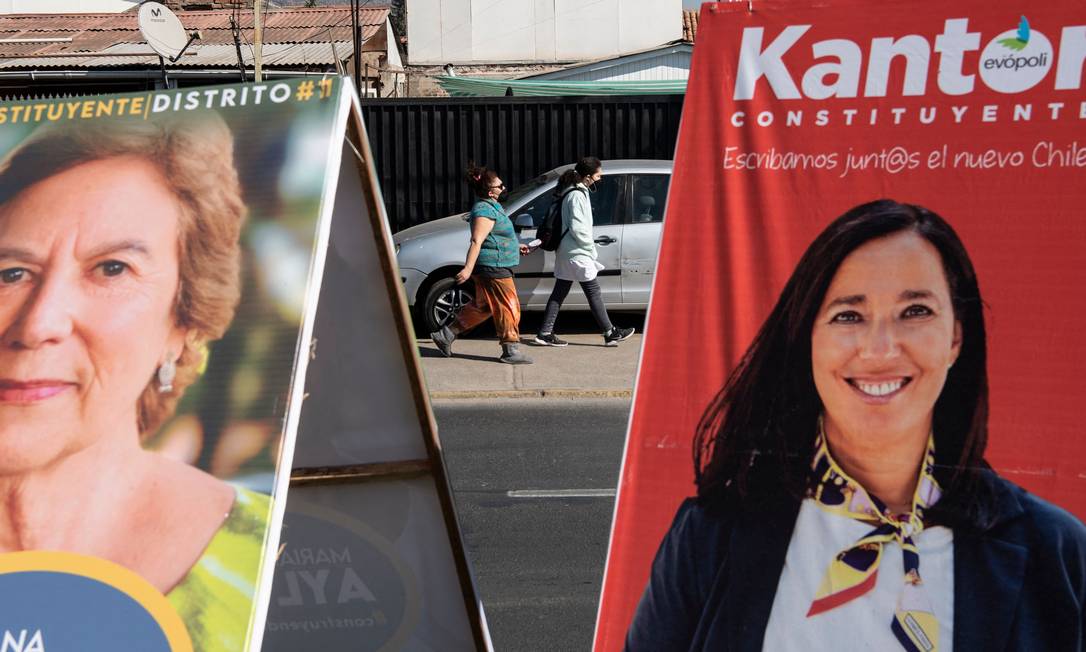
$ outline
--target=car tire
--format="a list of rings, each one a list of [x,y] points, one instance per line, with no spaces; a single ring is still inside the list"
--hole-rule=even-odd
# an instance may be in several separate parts
[[[422,322],[428,333],[438,330],[454,320],[462,307],[473,301],[473,286],[466,283],[459,286],[451,276],[436,281],[430,286],[422,305],[423,309],[421,315]]]

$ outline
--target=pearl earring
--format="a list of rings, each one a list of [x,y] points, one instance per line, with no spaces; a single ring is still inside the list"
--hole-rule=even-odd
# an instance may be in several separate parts
[[[170,393],[173,389],[173,383],[176,373],[176,362],[172,359],[168,359],[160,365],[157,372],[158,387],[159,393]]]

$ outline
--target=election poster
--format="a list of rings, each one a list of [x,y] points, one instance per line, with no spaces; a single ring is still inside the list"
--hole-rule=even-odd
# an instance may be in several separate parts
[[[481,605],[474,591],[454,509],[400,279],[396,272],[392,241],[358,104],[354,102],[339,145],[343,162],[339,169],[323,277],[316,314],[289,496],[262,649],[289,652],[297,649],[458,651],[492,649]]]
[[[986,382],[971,380],[973,397],[987,393],[987,447],[982,456],[999,476],[1080,519],[1086,516],[1086,442],[1080,434],[1080,408],[1086,396],[1086,342],[1079,333],[1086,306],[1080,282],[1086,269],[1086,183],[1086,9],[1081,3],[875,2],[832,0],[816,3],[758,0],[703,4],[680,133],[618,494],[595,640],[596,651],[622,650],[656,553],[684,498],[695,495],[695,462],[707,458],[718,422],[721,391],[753,343],[774,336],[762,329],[786,287],[809,245],[838,217],[883,198],[940,215],[963,243],[981,291],[964,310],[984,316],[987,350],[947,362],[947,382],[962,380],[963,368],[986,369]],[[747,396],[737,410],[766,408],[798,413],[819,408],[788,402],[786,388],[812,380],[780,377],[780,391]],[[853,386],[874,401],[911,388],[908,374],[892,382]],[[805,375],[811,373],[812,337],[809,323],[784,356],[806,356]],[[888,264],[870,271],[870,278],[893,278],[902,271]],[[733,632],[766,628],[764,620],[735,622]],[[811,299],[799,296],[783,312],[802,310]],[[961,456],[981,468],[979,448]],[[779,566],[762,570],[775,589]],[[976,348],[977,323],[963,338]],[[759,450],[747,451],[747,465],[756,466]]]
[[[0,104],[0,522],[0,650],[24,652],[100,649],[202,651],[310,648],[317,644],[282,637],[343,622],[351,631],[353,647],[320,639],[322,649],[379,649],[446,633],[456,649],[485,648],[485,626],[470,583],[429,410],[411,349],[391,257],[391,245],[354,92],[348,80],[326,77],[130,94]],[[371,300],[360,312],[353,307],[360,294]]]

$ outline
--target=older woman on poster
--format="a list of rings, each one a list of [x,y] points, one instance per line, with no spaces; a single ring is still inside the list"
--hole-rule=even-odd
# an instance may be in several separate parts
[[[190,466],[144,449],[140,444],[170,416],[186,387],[196,378],[206,344],[224,335],[239,299],[240,233],[244,210],[232,153],[232,135],[221,119],[129,121],[43,127],[0,165],[0,551],[61,550],[106,559],[133,570],[168,597],[186,624],[198,650],[243,648],[269,505],[267,498],[232,486]]]
[[[988,435],[988,391],[983,303],[972,264],[958,236],[942,218],[923,208],[884,200],[856,207],[831,223],[806,251],[748,352],[703,417],[694,443],[698,496],[683,503],[657,554],[648,585],[627,636],[627,651],[702,650],[1082,650],[1086,640],[1086,529],[1078,519],[998,476],[983,459]]]

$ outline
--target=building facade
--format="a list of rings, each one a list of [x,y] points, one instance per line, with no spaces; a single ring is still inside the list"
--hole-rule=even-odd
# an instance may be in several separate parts
[[[415,65],[510,63],[566,63],[610,57],[654,47],[682,39],[682,25],[677,19],[682,10],[681,0],[597,0],[586,3],[581,0],[407,0],[408,64]]]

